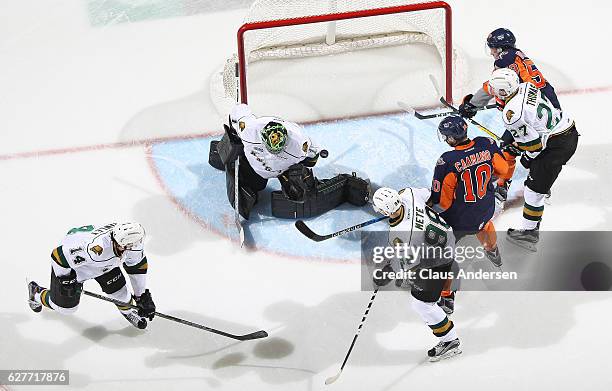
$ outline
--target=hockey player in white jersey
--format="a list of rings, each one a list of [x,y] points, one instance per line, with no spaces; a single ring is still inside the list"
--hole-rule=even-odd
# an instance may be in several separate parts
[[[495,96],[505,102],[502,118],[506,129],[513,135],[515,145],[521,153],[520,163],[529,171],[525,184],[523,217],[520,229],[508,229],[507,240],[533,251],[537,251],[535,245],[539,239],[539,228],[543,213],[545,198],[562,169],[576,151],[579,137],[573,118],[553,106],[537,87],[530,83],[520,83],[516,73],[508,69],[500,69],[493,72],[489,84]]]
[[[83,282],[94,278],[105,293],[119,301],[136,305],[138,310],[129,307],[117,306],[120,312],[131,324],[140,329],[147,328],[147,318],[152,321],[155,311],[155,306],[150,291],[146,287],[147,259],[144,253],[143,242],[145,234],[144,228],[138,223],[113,223],[101,226],[89,225],[71,229],[51,255],[52,261],[50,288],[43,288],[33,281],[28,284],[29,300],[30,308],[35,312],[40,312],[43,306],[64,314],[70,314],[77,310],[80,300]],[[129,277],[133,290],[133,295],[129,292],[124,274],[121,270],[121,265]]]
[[[450,226],[445,223],[441,217],[425,204],[430,196],[430,190],[423,188],[407,188],[398,192],[392,189],[382,187],[375,192],[373,198],[373,207],[379,213],[389,217],[389,246],[399,245],[428,248],[428,251],[421,251],[418,259],[399,260],[394,259],[381,270],[386,271],[412,270],[417,272],[414,279],[410,280],[413,309],[417,312],[439,340],[438,344],[427,352],[430,361],[438,361],[462,353],[459,348],[460,342],[453,323],[442,308],[436,304],[451,271],[454,260],[452,253],[455,244],[455,240]],[[381,275],[375,275],[374,283],[379,286],[388,284],[391,280]],[[438,278],[430,277],[437,274]]]
[[[229,124],[225,126],[225,133],[221,141],[211,143],[209,161],[212,166],[226,171],[227,194],[230,204],[234,205],[234,166],[236,159],[240,156],[239,177],[240,198],[239,203],[240,214],[247,220],[253,207],[258,200],[258,192],[265,188],[269,179],[276,178],[280,181],[282,191],[272,191],[272,216],[284,218],[300,218],[316,216],[334,208],[344,202],[359,206],[365,205],[369,198],[369,182],[350,174],[341,174],[326,180],[319,180],[314,176],[312,169],[320,156],[325,157],[326,153],[314,144],[298,124],[275,117],[268,116],[256,117],[247,105],[239,104],[234,107],[229,116]]]

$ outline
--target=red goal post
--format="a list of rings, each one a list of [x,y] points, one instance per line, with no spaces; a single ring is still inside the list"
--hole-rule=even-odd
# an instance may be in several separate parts
[[[444,61],[445,65],[446,95],[446,99],[452,103],[452,79],[453,75],[452,66],[452,11],[450,5],[443,1],[430,2],[418,3],[380,8],[367,9],[347,12],[291,18],[250,23],[243,24],[239,29],[237,35],[238,57],[238,69],[240,92],[240,100],[243,104],[248,102],[246,75],[246,59],[244,35],[249,31],[280,27],[295,26],[316,23],[385,15],[428,10],[437,9],[443,9],[445,13],[445,57]]]

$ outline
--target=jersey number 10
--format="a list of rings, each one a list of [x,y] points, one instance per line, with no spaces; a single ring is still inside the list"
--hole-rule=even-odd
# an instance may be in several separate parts
[[[461,173],[461,177],[464,187],[464,201],[472,203],[477,201],[477,197],[482,200],[486,194],[488,184],[491,178],[491,166],[485,162],[476,167],[473,177],[471,168],[466,169]]]

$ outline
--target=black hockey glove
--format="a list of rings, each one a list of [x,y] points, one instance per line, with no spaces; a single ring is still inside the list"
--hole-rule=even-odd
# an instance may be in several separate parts
[[[530,157],[525,153],[521,156],[520,161],[521,165],[527,169],[530,169],[531,164],[533,160],[534,159]]]
[[[503,139],[500,144],[500,149],[504,152],[506,152],[515,157],[516,157],[520,156],[522,152],[514,143],[514,142],[509,143],[505,143]]]
[[[379,287],[388,285],[392,280],[386,273],[389,273],[394,271],[389,263],[387,263],[380,271],[375,273],[373,276],[373,281],[374,285]]]
[[[478,110],[478,108],[470,102],[470,101],[473,96],[473,94],[469,94],[464,97],[463,102],[459,107],[458,110],[460,115],[465,118],[471,118],[475,116]]]
[[[151,295],[149,289],[146,289],[144,293],[139,297],[134,297],[134,301],[135,301],[138,308],[138,314],[139,316],[148,318],[151,322],[155,315],[156,308]]]
[[[77,282],[77,276],[75,271],[71,270],[69,274],[65,276],[59,276],[57,277],[59,281],[60,285],[60,295],[66,297],[72,297],[79,296],[82,291],[82,283]]]

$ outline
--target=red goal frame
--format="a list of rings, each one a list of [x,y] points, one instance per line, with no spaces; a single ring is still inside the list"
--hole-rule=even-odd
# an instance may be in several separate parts
[[[240,101],[245,104],[248,103],[244,36],[248,31],[279,27],[334,21],[398,13],[420,11],[434,9],[443,9],[445,12],[445,74],[445,87],[446,100],[452,103],[452,78],[453,70],[452,53],[453,49],[452,42],[452,11],[450,5],[443,1],[428,2],[356,11],[294,18],[281,19],[277,20],[248,23],[243,24],[239,29],[237,33],[238,60],[237,68],[240,90]]]

